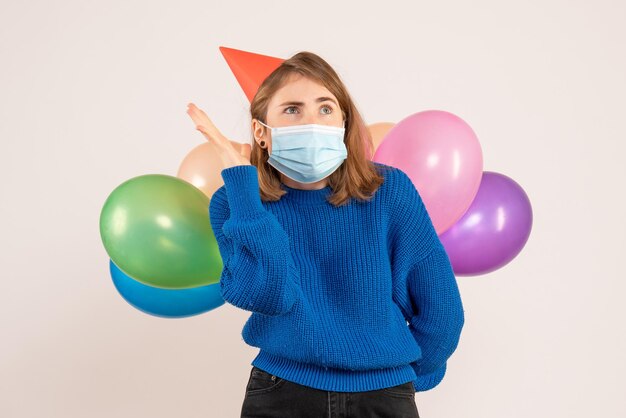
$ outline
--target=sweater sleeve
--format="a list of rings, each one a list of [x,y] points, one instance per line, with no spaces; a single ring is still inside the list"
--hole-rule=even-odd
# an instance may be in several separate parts
[[[209,207],[211,225],[218,244],[223,263],[223,268],[220,278],[221,297],[231,304],[245,310],[267,315],[275,316],[287,313],[295,302],[298,293],[299,279],[298,271],[292,259],[288,236],[274,215],[265,209],[260,198],[257,167],[252,165],[240,165],[224,169],[220,172],[225,184],[212,195]]]
[[[431,389],[440,383],[446,371],[447,361],[457,347],[464,322],[464,312],[459,290],[451,264],[445,249],[438,236],[419,193],[406,173],[398,169],[393,176],[392,184],[395,189],[391,224],[391,259],[393,275],[393,297],[405,316],[411,333],[422,350],[422,357],[411,364],[417,375],[414,385],[415,391],[423,391]]]

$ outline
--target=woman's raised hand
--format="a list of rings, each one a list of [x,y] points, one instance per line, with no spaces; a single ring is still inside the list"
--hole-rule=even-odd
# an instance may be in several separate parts
[[[210,143],[215,146],[219,153],[219,156],[223,163],[224,168],[228,168],[239,165],[251,165],[249,157],[251,148],[249,144],[240,144],[227,138],[219,131],[208,117],[205,112],[200,109],[193,103],[189,103],[187,113],[196,125],[196,129],[201,132]]]

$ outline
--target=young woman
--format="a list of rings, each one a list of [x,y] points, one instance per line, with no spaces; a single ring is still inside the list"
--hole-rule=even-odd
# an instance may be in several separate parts
[[[225,168],[220,172],[225,184],[213,194],[208,212],[224,265],[220,283],[223,298],[235,306],[253,312],[241,332],[246,343],[261,349],[252,364],[241,413],[242,417],[318,417],[332,416],[369,417],[419,417],[414,392],[431,389],[443,379],[448,359],[456,349],[464,322],[462,303],[451,264],[416,188],[403,170],[368,160],[372,139],[344,84],[328,63],[313,53],[301,51],[285,61],[263,81],[251,104],[253,147],[241,153],[220,133],[204,112],[191,103],[187,112],[203,135],[218,148]]]

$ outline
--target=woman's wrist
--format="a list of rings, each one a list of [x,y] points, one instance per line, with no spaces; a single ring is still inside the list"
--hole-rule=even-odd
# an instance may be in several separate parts
[[[237,217],[243,217],[250,216],[265,210],[261,202],[258,181],[258,171],[256,166],[249,164],[242,164],[222,169],[221,173],[225,186],[231,214]]]

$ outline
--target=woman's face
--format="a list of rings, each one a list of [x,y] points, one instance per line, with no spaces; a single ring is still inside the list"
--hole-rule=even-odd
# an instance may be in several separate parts
[[[293,74],[285,85],[276,92],[268,104],[267,121],[262,121],[271,127],[277,127],[308,124],[314,124],[327,125],[339,127],[343,127],[343,115],[336,97],[322,85],[299,74]],[[263,126],[254,118],[253,123],[254,136],[258,145],[263,139],[270,155],[272,145],[271,130]]]

